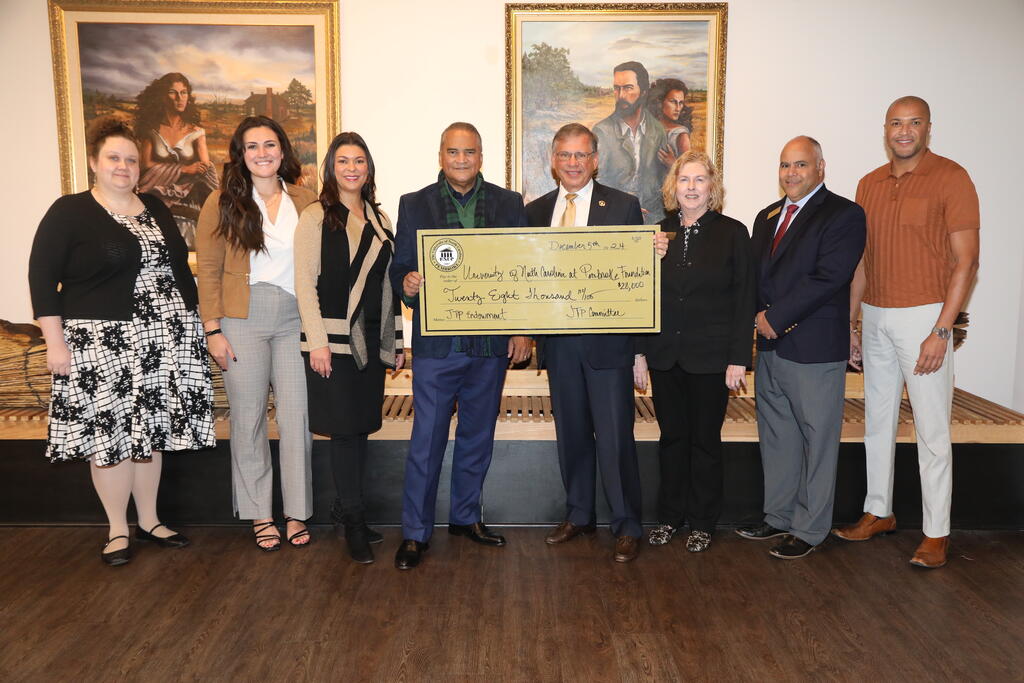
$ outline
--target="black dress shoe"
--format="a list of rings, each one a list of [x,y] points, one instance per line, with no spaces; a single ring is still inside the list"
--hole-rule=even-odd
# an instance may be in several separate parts
[[[785,535],[789,532],[774,527],[766,523],[762,523],[758,525],[743,527],[736,529],[736,533],[741,537],[754,540],[764,540]]]
[[[171,530],[163,524],[158,524],[148,531],[143,530],[140,526],[136,528],[135,536],[136,540],[154,542],[160,546],[166,548],[182,548],[190,544],[190,540],[179,532],[167,537],[160,537],[151,533],[161,526]]]
[[[423,553],[429,548],[429,544],[405,538],[396,553],[395,560],[395,568],[402,570],[411,569],[417,567],[420,563]]]
[[[118,539],[124,539],[130,543],[128,536],[123,535],[119,535],[109,539],[101,550],[101,559],[107,564],[111,566],[118,566],[126,564],[132,559],[130,544],[119,550],[109,552],[103,552],[109,544]]]
[[[797,537],[789,535],[782,543],[775,546],[769,550],[769,554],[780,559],[797,559],[805,556],[812,552],[816,547]]]
[[[448,530],[450,535],[460,536],[464,536],[477,543],[490,546],[498,547],[506,545],[506,539],[502,536],[492,532],[481,522],[468,525],[461,525],[449,524]]]

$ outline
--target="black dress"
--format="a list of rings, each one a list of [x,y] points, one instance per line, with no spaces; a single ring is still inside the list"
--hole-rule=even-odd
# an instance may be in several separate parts
[[[325,379],[310,368],[307,353],[302,354],[307,358],[306,367],[310,429],[313,433],[332,435],[348,435],[372,433],[380,429],[382,422],[381,408],[384,394],[385,366],[380,359],[380,344],[382,312],[381,292],[391,258],[391,248],[383,248],[367,273],[359,315],[365,327],[367,365],[360,371],[352,355],[331,353],[331,375]],[[372,224],[367,221],[362,234],[359,252],[365,252],[362,246],[378,238]],[[327,271],[331,262],[325,259],[321,264],[322,271]]]

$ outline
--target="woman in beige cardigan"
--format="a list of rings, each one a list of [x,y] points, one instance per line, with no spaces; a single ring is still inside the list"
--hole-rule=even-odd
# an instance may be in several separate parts
[[[310,427],[315,433],[330,434],[331,464],[337,496],[331,511],[337,531],[345,537],[350,557],[358,563],[370,564],[374,559],[370,544],[384,540],[366,525],[362,492],[369,434],[380,429],[386,367],[400,369],[404,362],[400,303],[386,274],[395,248],[390,221],[376,204],[373,160],[364,140],[357,133],[345,132],[333,138],[323,164],[323,186],[319,203],[311,204],[301,215],[295,239],[296,288],[303,327],[302,352],[308,359],[306,372],[310,411]]]
[[[229,159],[224,165],[220,191],[212,193],[201,210],[197,231],[197,267],[200,313],[204,323],[210,353],[222,369],[230,410],[233,499],[235,513],[242,519],[252,520],[257,546],[266,552],[280,549],[281,537],[272,515],[273,477],[267,429],[268,388],[273,386],[279,431],[281,486],[288,542],[297,548],[308,544],[310,537],[304,521],[312,516],[311,453],[304,368],[299,346],[301,325],[295,296],[293,246],[299,213],[317,199],[311,191],[294,185],[302,169],[282,128],[272,119],[258,115],[242,120],[229,143]]]

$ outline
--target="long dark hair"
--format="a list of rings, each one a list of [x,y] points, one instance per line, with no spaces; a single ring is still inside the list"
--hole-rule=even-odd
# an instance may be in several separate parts
[[[338,148],[343,145],[355,145],[362,149],[367,159],[367,178],[360,192],[361,198],[370,204],[372,210],[378,206],[375,197],[375,167],[372,156],[365,141],[357,132],[342,132],[335,137],[330,144],[322,165],[322,188],[319,199],[324,211],[324,227],[331,231],[345,228],[337,211],[330,210],[341,204],[334,161]]]
[[[662,78],[651,85],[651,89],[647,101],[648,109],[655,118],[660,119],[662,103],[671,91],[678,90],[684,93],[684,105],[681,109],[678,118],[673,122],[685,126],[692,134],[692,108],[689,104],[689,90],[683,81],[673,78]]]
[[[243,119],[236,129],[229,143],[229,157],[223,166],[219,207],[219,222],[216,233],[238,249],[252,251],[262,251],[265,247],[261,212],[252,197],[253,185],[250,172],[245,162],[244,134],[254,128],[265,127],[271,129],[277,136],[283,155],[278,174],[284,181],[294,184],[301,175],[301,165],[283,128],[274,120],[265,116],[251,116]]]
[[[156,130],[166,119],[167,95],[168,91],[174,83],[179,82],[183,83],[188,91],[189,99],[186,108],[182,114],[182,119],[187,123],[198,126],[200,119],[200,112],[196,104],[191,84],[187,77],[178,72],[170,72],[154,80],[140,92],[136,98],[138,110],[136,118],[135,132],[138,137],[142,138],[151,130]]]

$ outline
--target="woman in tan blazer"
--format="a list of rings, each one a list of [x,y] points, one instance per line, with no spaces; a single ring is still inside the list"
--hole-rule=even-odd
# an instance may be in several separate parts
[[[221,367],[230,407],[233,500],[235,513],[242,519],[252,520],[258,548],[265,551],[279,550],[282,538],[272,516],[272,470],[266,422],[268,387],[274,388],[276,416],[280,434],[280,471],[287,540],[296,548],[308,544],[310,537],[304,521],[313,515],[310,468],[311,445],[308,420],[304,365],[299,346],[301,324],[294,288],[293,242],[299,214],[317,198],[311,191],[295,185],[302,169],[281,126],[269,117],[253,116],[242,120],[229,143],[229,159],[224,165],[220,190],[211,194],[200,212],[196,240],[199,305],[210,353]]]

